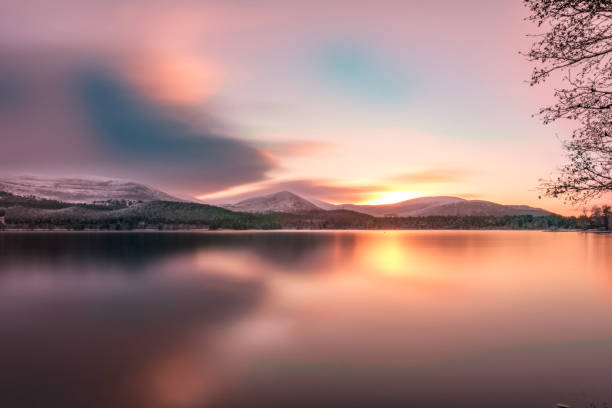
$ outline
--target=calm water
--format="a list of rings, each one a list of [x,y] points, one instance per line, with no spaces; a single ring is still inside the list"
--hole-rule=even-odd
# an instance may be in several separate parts
[[[580,407],[592,400],[612,402],[612,236],[576,233],[513,232],[424,232],[127,233],[0,233],[0,407],[114,407],[398,407],[548,407],[562,401]]]

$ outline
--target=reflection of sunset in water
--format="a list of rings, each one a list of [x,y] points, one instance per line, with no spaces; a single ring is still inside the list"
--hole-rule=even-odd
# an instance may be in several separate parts
[[[247,251],[230,251],[208,250],[198,250],[194,256],[184,260],[179,260],[179,264],[183,262],[191,266],[192,261],[196,267],[195,271],[192,267],[185,269],[191,273],[196,273],[218,275],[227,278],[245,280],[256,278],[261,276],[261,270],[257,267],[260,262],[260,258],[256,257],[251,253]]]
[[[411,264],[409,259],[410,253],[410,248],[402,246],[400,238],[397,234],[389,233],[382,239],[375,240],[371,245],[367,246],[367,250],[359,252],[360,256],[364,256],[364,261],[373,272],[389,276],[405,276],[414,272],[415,265]]]
[[[0,236],[0,406],[38,408],[51,400],[64,407],[160,408],[330,406],[376,406],[401,407],[412,404],[421,407],[456,406],[549,406],[560,400],[583,406],[585,394],[601,400],[612,400],[608,371],[612,352],[612,300],[610,289],[612,236],[575,233],[472,231],[344,231],[340,232],[285,232],[142,234],[9,234]]]

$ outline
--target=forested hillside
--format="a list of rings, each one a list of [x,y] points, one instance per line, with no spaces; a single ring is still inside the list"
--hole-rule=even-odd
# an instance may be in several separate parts
[[[326,210],[307,211],[298,214],[282,213],[267,213],[263,214],[235,212],[215,206],[195,203],[161,201],[139,202],[115,200],[94,204],[71,204],[60,201],[18,196],[0,191],[0,208],[6,212],[6,224],[1,228],[12,229],[127,230],[138,229],[251,229],[569,229],[594,227],[589,217],[578,218],[555,215],[540,216],[526,215],[494,217],[490,216],[375,217],[347,210]]]

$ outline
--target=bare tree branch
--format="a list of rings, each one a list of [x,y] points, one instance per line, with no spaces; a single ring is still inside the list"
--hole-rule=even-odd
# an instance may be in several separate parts
[[[538,35],[530,50],[524,54],[528,60],[539,64],[532,72],[531,85],[540,84],[556,73],[560,73],[567,87],[555,90],[557,101],[554,105],[542,108],[538,113],[546,124],[562,119],[573,120],[577,125],[570,138],[564,145],[569,162],[562,167],[556,176],[542,182],[541,187],[546,195],[563,198],[567,201],[577,203],[591,200],[612,189],[612,0],[522,0],[531,13],[527,19],[546,31]]]

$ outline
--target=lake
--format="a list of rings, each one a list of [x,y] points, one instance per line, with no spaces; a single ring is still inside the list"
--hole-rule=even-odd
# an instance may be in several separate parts
[[[591,401],[612,403],[612,235],[571,232],[496,231],[367,231],[285,232],[81,233],[0,233],[0,407],[116,407],[452,407],[550,407],[559,402],[582,407]]]

